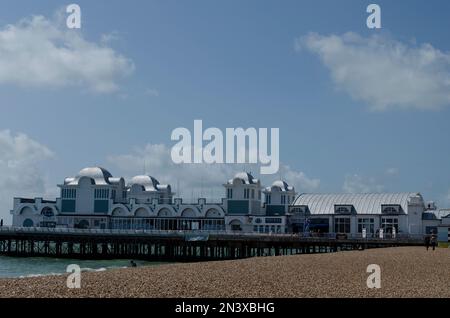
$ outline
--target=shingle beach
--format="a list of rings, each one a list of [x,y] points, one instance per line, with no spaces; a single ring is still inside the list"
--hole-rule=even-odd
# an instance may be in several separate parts
[[[82,272],[81,289],[67,289],[66,284],[66,276],[51,276],[17,279],[0,279],[0,297],[229,297],[292,297],[296,298],[311,297],[450,297],[450,248],[439,248],[433,252],[421,247],[399,247],[391,248],[321,254],[252,258],[243,260],[177,264],[109,270],[102,272]],[[369,274],[366,270],[369,264],[378,264],[381,268],[381,289],[369,289],[366,284]]]

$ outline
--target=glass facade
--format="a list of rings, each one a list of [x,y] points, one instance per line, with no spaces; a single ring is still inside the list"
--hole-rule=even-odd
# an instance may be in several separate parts
[[[334,229],[335,233],[350,233],[351,231],[350,218],[335,218],[334,223],[335,223],[335,227]]]
[[[373,234],[375,233],[375,229],[374,218],[360,218],[362,219],[358,219],[358,233],[362,233],[362,229],[365,228],[366,230],[366,234]]]
[[[128,229],[151,230],[192,230],[215,231],[225,230],[225,223],[223,219],[197,219],[165,218],[119,218],[113,217],[110,221],[111,229]]]
[[[392,233],[392,229],[395,228],[397,233],[398,233],[398,218],[382,218],[381,221],[381,227],[384,231],[386,233]]]

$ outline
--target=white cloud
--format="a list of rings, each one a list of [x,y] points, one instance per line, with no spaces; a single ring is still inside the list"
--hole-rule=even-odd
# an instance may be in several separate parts
[[[343,191],[347,193],[366,193],[377,192],[375,193],[383,192],[384,186],[378,184],[374,178],[366,178],[356,174],[352,175],[346,175],[343,187]]]
[[[159,91],[156,89],[146,89],[145,92],[146,95],[154,97],[159,97]]]
[[[304,172],[296,171],[290,168],[290,166],[285,165],[281,164],[280,171],[283,180],[284,180],[290,185],[295,186],[297,192],[301,193],[302,192],[314,192],[319,188],[320,184],[320,179],[314,178],[312,179],[307,176]]]
[[[320,57],[321,61],[329,69],[332,78],[337,88],[346,92],[355,100],[367,103],[372,110],[409,109],[434,110],[450,105],[450,53],[441,51],[428,44],[423,44],[419,46],[406,44],[384,36],[375,35],[365,38],[353,33],[347,33],[343,35],[332,35],[326,36],[312,33],[296,40],[296,49],[300,51],[304,48]]]
[[[397,168],[391,167],[393,168],[389,168],[385,170],[387,171],[385,173],[390,176],[394,176],[399,174],[399,169]]]
[[[48,190],[46,186],[47,182],[45,177],[41,173],[36,164],[53,157],[53,153],[45,146],[23,134],[12,135],[8,130],[0,131],[0,216],[5,219],[10,220],[9,211],[12,207],[13,197],[32,197],[37,196],[41,197],[46,194],[52,194],[54,189]]]
[[[259,171],[259,167],[255,165],[221,164],[184,164],[178,165],[173,163],[170,156],[170,148],[162,144],[157,145],[153,144],[148,144],[143,148],[136,148],[131,154],[112,155],[108,157],[107,161],[112,165],[118,168],[119,172],[129,179],[131,177],[145,172],[155,177],[162,183],[169,183],[177,194],[187,199],[195,198],[201,196],[214,199],[220,198],[224,196],[224,189],[222,185],[227,181],[233,177],[235,173],[243,170],[252,172]],[[317,190],[320,184],[320,179],[311,179],[302,172],[292,170],[289,166],[281,165],[280,169],[280,173],[285,180],[291,185],[295,186],[298,192],[311,192]],[[261,177],[263,185],[268,186],[278,177],[265,175]],[[255,174],[256,178],[260,177]]]
[[[95,92],[105,93],[112,92],[118,89],[117,81],[121,78],[130,74],[134,71],[134,63],[108,46],[106,42],[99,44],[86,40],[79,31],[70,30],[58,22],[49,20],[42,16],[34,16],[24,19],[13,25],[8,25],[0,30],[0,83],[31,87],[82,87]],[[111,36],[107,36],[102,38],[110,40]]]

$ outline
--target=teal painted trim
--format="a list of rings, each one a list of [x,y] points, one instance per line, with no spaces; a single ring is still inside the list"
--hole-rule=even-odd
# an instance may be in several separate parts
[[[64,213],[75,213],[76,200],[67,200],[63,199],[61,202],[61,212]]]
[[[109,201],[107,200],[95,200],[94,203],[94,213],[107,213],[109,209]]]
[[[271,216],[280,216],[285,215],[285,206],[283,205],[267,205],[266,208],[266,215]]]
[[[228,200],[228,209],[227,213],[229,214],[240,215],[244,215],[249,214],[249,201],[247,200]]]

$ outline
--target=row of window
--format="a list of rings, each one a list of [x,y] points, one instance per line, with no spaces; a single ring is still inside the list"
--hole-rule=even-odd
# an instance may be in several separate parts
[[[253,227],[253,231],[255,232],[264,233],[282,233],[282,230],[280,225],[274,226],[276,225],[270,225],[272,226],[266,225],[259,225],[261,226],[256,225]]]
[[[294,199],[294,196],[285,195],[281,195],[281,203],[282,205],[286,204],[290,204],[293,203]],[[271,196],[270,194],[266,194],[265,199],[265,203],[267,204],[271,204]]]
[[[401,207],[396,205],[392,205],[394,206],[382,206],[382,214],[399,214],[401,210]],[[352,206],[335,206],[335,214],[351,214],[352,210]],[[292,207],[291,210],[292,213],[304,213],[308,210],[308,206],[298,206],[296,207]],[[270,196],[266,196],[266,203],[270,204]],[[282,195],[282,204],[286,203],[285,202]],[[290,205],[290,200],[289,203]]]
[[[362,233],[362,229],[366,229],[366,232],[371,234],[375,233],[375,218],[363,218],[359,219],[357,225],[358,229],[358,233]],[[350,226],[350,218],[335,218],[334,223],[334,227],[335,233],[351,233]],[[384,231],[391,234],[394,228],[398,232],[398,218],[381,218],[381,227]]]
[[[95,199],[109,199],[109,189],[95,189],[94,194]]]
[[[255,199],[255,189],[244,189],[244,199]],[[227,199],[232,199],[233,197],[233,189],[229,188],[227,190]],[[261,191],[258,191],[258,200],[261,200]]]
[[[265,221],[265,223],[272,223],[270,224],[277,223],[282,223],[282,219],[280,218],[266,218]]]
[[[76,198],[76,189],[71,189],[63,188],[61,191],[61,197],[64,198],[72,199]]]

